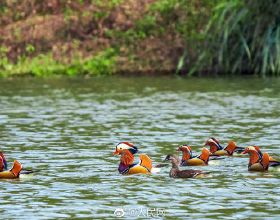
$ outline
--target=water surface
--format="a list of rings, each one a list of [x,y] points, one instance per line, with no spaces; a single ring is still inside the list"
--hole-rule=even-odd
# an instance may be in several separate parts
[[[114,211],[118,208],[126,211],[124,219],[145,218],[149,215],[156,215],[158,211],[164,211],[165,219],[229,219],[244,218],[259,219],[268,218],[280,219],[280,169],[274,168],[266,173],[253,173],[247,171],[248,157],[236,157],[213,163],[209,166],[199,168],[213,172],[210,177],[201,179],[170,179],[168,175],[169,168],[163,168],[161,173],[154,175],[120,176],[117,171],[119,158],[111,156],[115,145],[121,141],[130,141],[136,144],[143,153],[147,153],[153,160],[155,164],[161,161],[167,153],[174,153],[177,146],[186,143],[192,146],[195,152],[199,152],[207,138],[213,136],[219,138],[223,146],[230,140],[234,140],[241,146],[257,144],[272,155],[280,156],[280,79],[193,79],[169,78],[165,77],[153,78],[138,77],[124,78],[110,78],[78,79],[0,79],[0,147],[5,153],[11,167],[13,159],[18,159],[27,168],[32,168],[38,171],[35,175],[17,180],[0,180],[1,199],[0,214],[6,219],[57,219],[62,218],[115,219]]]

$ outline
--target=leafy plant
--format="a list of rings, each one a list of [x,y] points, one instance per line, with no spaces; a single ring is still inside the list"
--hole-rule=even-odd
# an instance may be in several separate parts
[[[109,48],[104,51],[83,62],[79,60],[70,65],[66,70],[67,75],[72,76],[80,74],[99,75],[105,75],[112,74],[114,71],[115,64],[116,50],[112,48]]]
[[[229,1],[222,1],[216,6],[213,14],[205,32],[205,41],[202,52],[198,57],[196,64],[189,74],[196,72],[207,70],[217,73],[222,73],[239,74],[244,73],[259,74],[263,76],[269,74],[280,75],[280,14],[279,16],[280,5],[280,1],[252,0],[245,1],[239,0],[231,0]]]
[[[29,54],[34,52],[35,51],[35,47],[31,44],[27,44],[25,49],[28,54],[29,52]]]

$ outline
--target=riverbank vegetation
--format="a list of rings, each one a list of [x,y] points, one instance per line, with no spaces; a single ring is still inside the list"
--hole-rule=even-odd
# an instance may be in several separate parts
[[[51,0],[47,1],[25,0],[19,2],[4,0],[0,4],[0,75],[5,77],[23,75],[48,76],[57,74],[73,76],[78,75],[100,75],[124,73],[143,74],[182,74],[186,75],[217,74],[254,74],[263,76],[268,75],[280,75],[280,18],[279,14],[280,2],[273,0],[246,1],[238,0],[106,0]]]

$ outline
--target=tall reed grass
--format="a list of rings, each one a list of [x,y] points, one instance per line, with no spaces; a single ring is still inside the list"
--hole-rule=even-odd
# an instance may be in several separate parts
[[[262,76],[271,75],[280,75],[280,1],[276,0],[223,0],[214,8],[213,12],[205,31],[205,37],[201,52],[197,57],[197,61],[189,73],[189,76],[196,72],[209,71],[213,73],[234,74],[257,74]]]

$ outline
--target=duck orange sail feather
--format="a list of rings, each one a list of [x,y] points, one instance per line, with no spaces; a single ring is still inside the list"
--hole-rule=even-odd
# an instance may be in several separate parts
[[[8,171],[4,171],[0,172],[0,178],[11,179],[18,178],[22,169],[22,166],[20,162],[16,160],[15,159],[12,169]]]

